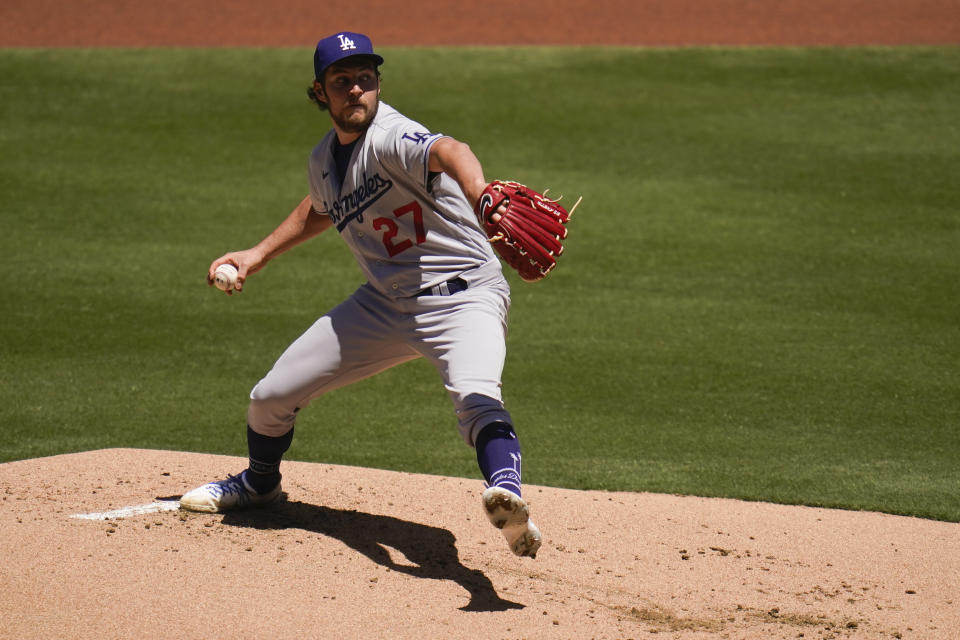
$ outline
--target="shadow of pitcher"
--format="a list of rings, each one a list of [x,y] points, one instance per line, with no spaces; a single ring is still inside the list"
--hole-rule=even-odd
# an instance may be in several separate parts
[[[380,565],[397,572],[419,578],[437,580],[451,580],[465,589],[470,595],[470,602],[459,610],[465,611],[490,612],[524,608],[524,605],[502,599],[496,592],[489,578],[481,571],[465,567],[459,560],[455,536],[448,530],[387,516],[349,510],[343,510],[297,502],[284,501],[263,509],[229,512],[223,516],[222,524],[263,530],[302,529],[335,538]],[[390,547],[402,553],[412,564],[396,564],[385,547]]]

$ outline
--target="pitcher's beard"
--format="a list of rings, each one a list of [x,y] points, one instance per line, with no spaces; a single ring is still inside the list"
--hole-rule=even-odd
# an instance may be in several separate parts
[[[354,134],[357,133],[363,133],[368,127],[377,113],[379,103],[377,102],[370,111],[364,106],[365,117],[359,120],[350,118],[350,115],[344,115],[343,112],[335,115],[331,112],[331,116],[338,129],[346,133]],[[349,114],[355,113],[350,107],[351,105],[347,105],[344,109],[345,112],[349,111]]]

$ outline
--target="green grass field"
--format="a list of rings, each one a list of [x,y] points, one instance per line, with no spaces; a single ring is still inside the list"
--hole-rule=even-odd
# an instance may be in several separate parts
[[[560,267],[543,283],[515,285],[504,393],[524,445],[526,482],[556,486],[681,493],[873,510],[960,521],[960,120],[960,48],[836,49],[485,49],[388,49],[382,98],[416,119],[470,143],[492,177],[507,177],[583,198]],[[312,74],[310,51],[251,49],[113,50],[0,50],[1,194],[0,461],[108,447],[142,447],[245,455],[244,425],[247,392],[291,340],[360,283],[360,271],[332,232],[278,259],[231,299],[205,286],[208,262],[228,250],[248,247],[268,233],[305,194],[306,154],[329,127],[327,117],[308,104],[304,92]],[[474,454],[459,440],[452,411],[435,371],[418,361],[320,399],[301,414],[291,459],[476,477]]]

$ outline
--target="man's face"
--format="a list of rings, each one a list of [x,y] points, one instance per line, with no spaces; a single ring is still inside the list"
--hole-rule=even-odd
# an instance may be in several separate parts
[[[331,117],[337,129],[346,134],[359,134],[366,130],[377,111],[380,85],[375,66],[371,63],[364,61],[344,61],[330,66],[325,72],[321,94],[326,100]]]

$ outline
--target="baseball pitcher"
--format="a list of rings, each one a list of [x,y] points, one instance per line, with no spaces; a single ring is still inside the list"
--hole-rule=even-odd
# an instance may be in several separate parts
[[[497,253],[527,280],[543,278],[561,253],[568,213],[555,202],[514,182],[486,182],[480,162],[465,143],[432,131],[380,101],[382,57],[375,53],[370,39],[360,33],[342,32],[319,40],[314,55],[315,80],[307,93],[329,115],[333,127],[312,151],[308,163],[309,194],[272,233],[252,248],[223,255],[211,263],[207,280],[212,283],[218,267],[227,263],[237,268],[232,291],[242,291],[246,279],[286,250],[333,228],[350,248],[367,281],[346,300],[324,315],[295,340],[251,391],[247,419],[249,467],[237,475],[200,486],[181,497],[182,509],[213,512],[271,503],[281,497],[280,463],[292,441],[297,414],[321,395],[417,357],[427,358],[439,373],[453,405],[462,439],[475,449],[480,471],[487,484],[480,499],[488,519],[501,531],[514,554],[534,558],[543,541],[522,496],[520,446],[511,416],[502,403],[501,384],[510,293]]]

